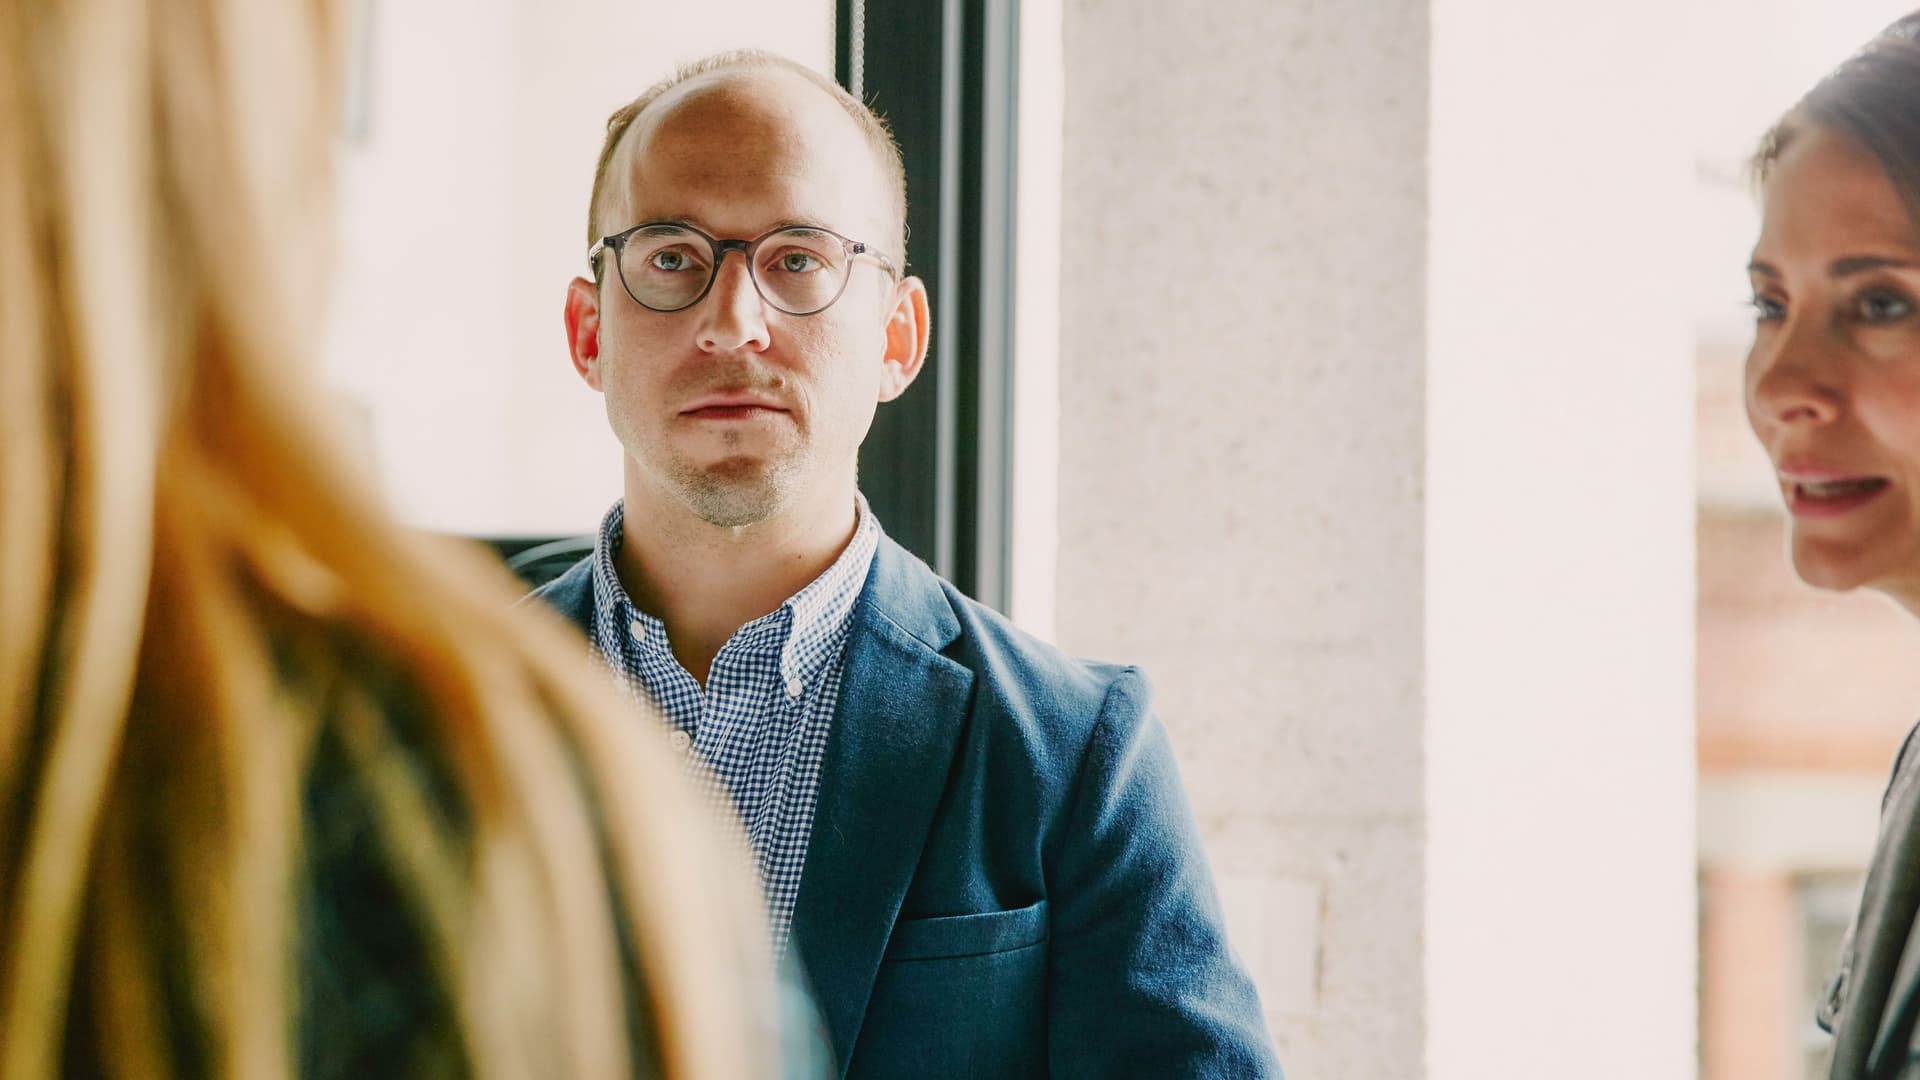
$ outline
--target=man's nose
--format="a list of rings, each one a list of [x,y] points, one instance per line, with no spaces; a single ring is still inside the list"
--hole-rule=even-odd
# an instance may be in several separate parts
[[[726,251],[721,254],[709,295],[699,306],[702,315],[698,328],[698,344],[703,351],[725,354],[747,349],[754,351],[764,350],[770,342],[764,303],[751,278],[745,255],[737,259],[726,258],[734,252]]]
[[[1756,343],[1748,362],[1748,408],[1756,424],[1763,422],[1775,425],[1831,422],[1839,413],[1843,359],[1840,346],[1819,319],[1790,319],[1773,334]]]

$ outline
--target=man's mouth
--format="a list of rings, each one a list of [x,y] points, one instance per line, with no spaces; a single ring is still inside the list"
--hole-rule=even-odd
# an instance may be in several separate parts
[[[785,412],[783,407],[770,400],[749,394],[727,393],[712,395],[697,399],[682,411],[682,415],[702,419],[743,419],[772,413]]]
[[[728,420],[748,419],[785,411],[772,406],[759,404],[750,405],[709,405],[689,410],[684,414],[697,419]]]

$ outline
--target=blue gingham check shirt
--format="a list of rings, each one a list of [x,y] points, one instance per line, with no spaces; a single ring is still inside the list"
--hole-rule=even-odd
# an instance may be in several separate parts
[[[825,572],[774,611],[739,628],[714,658],[705,688],[674,658],[663,622],[633,606],[619,580],[615,562],[623,538],[624,503],[616,503],[604,519],[595,550],[593,567],[594,611],[592,643],[634,697],[651,700],[671,727],[671,743],[690,756],[690,770],[715,798],[729,797],[750,841],[765,891],[775,955],[784,953],[805,858],[831,720],[840,695],[845,648],[853,608],[865,584],[878,542],[879,528],[863,498],[859,498],[855,537]]]

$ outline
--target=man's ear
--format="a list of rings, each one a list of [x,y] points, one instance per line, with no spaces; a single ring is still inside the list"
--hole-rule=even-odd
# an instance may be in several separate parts
[[[569,281],[564,314],[569,347],[573,365],[582,379],[595,390],[603,390],[599,360],[599,311],[598,288],[594,282],[581,276]]]
[[[879,392],[880,402],[892,401],[904,393],[922,369],[929,348],[931,324],[927,290],[923,281],[916,277],[906,277],[894,289],[894,305],[885,328],[886,346]]]

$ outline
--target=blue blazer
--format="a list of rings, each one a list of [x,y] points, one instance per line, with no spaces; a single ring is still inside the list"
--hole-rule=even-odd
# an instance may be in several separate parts
[[[1228,950],[1219,906],[1164,730],[1149,711],[1147,682],[1137,669],[1072,660],[961,594],[884,535],[849,631],[842,692],[823,762],[818,801],[792,925],[792,944],[811,982],[842,1077],[1279,1077],[1254,985]],[[590,558],[537,592],[585,631],[593,615]]]

